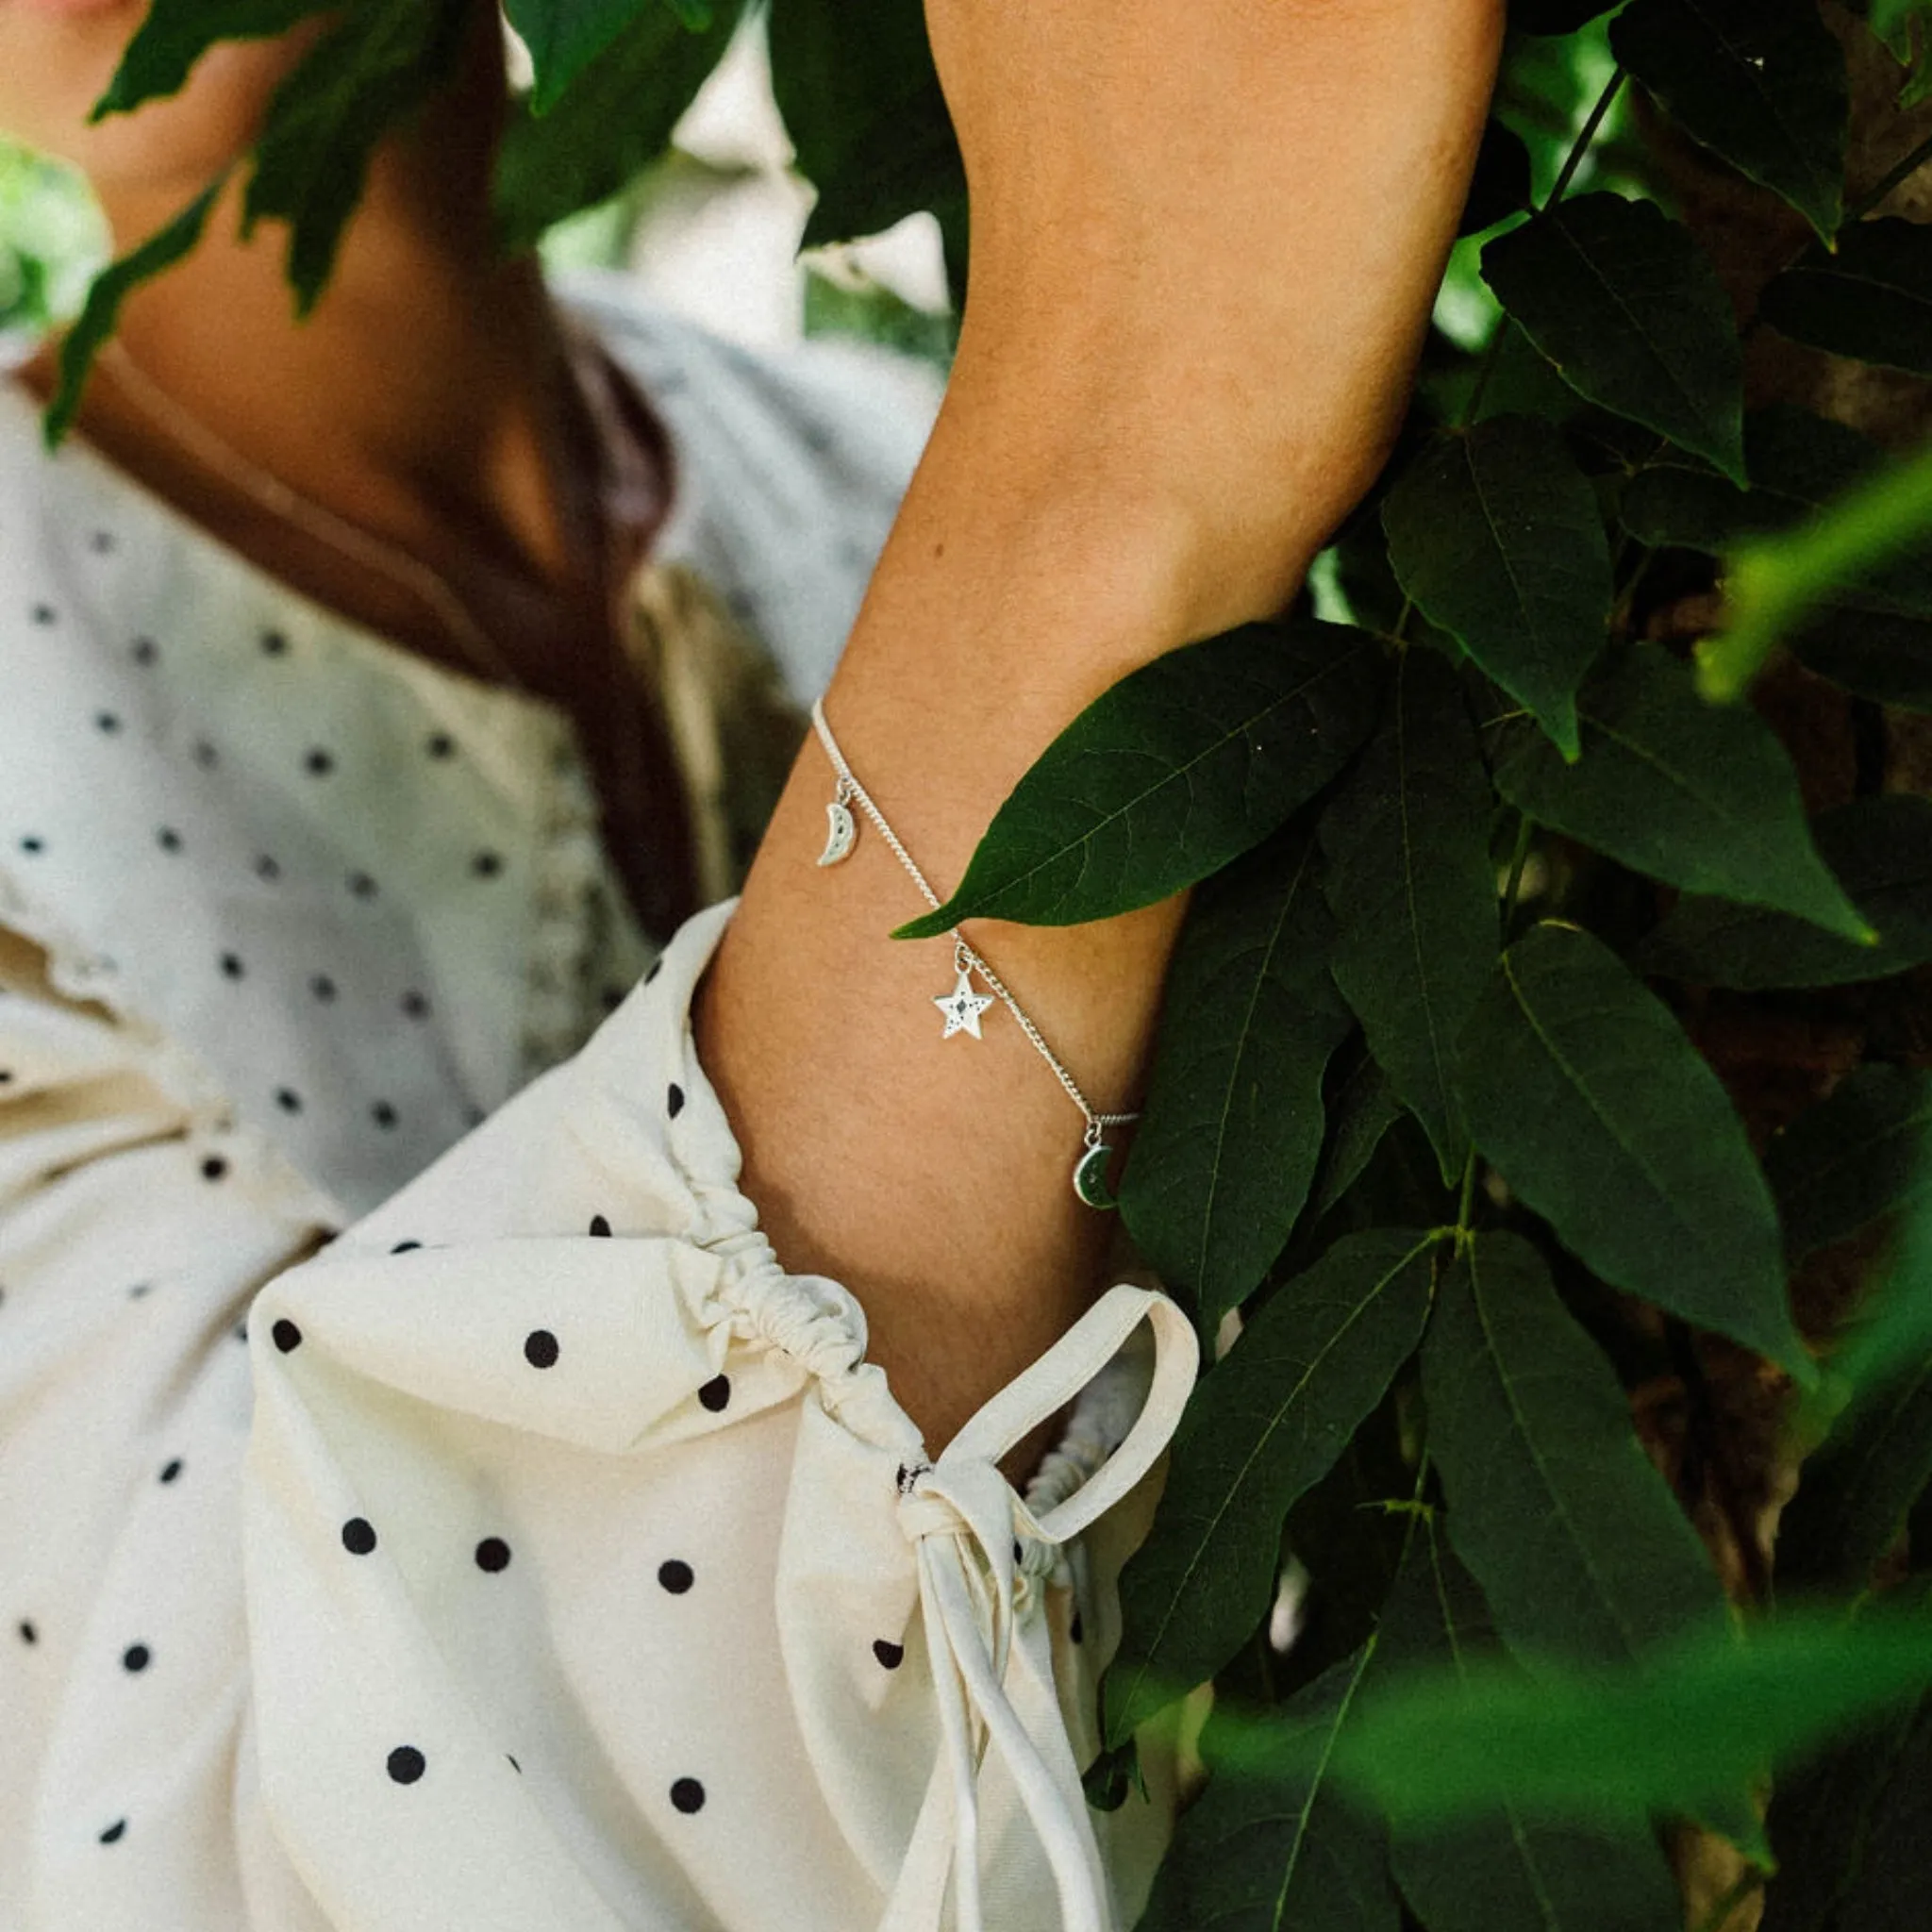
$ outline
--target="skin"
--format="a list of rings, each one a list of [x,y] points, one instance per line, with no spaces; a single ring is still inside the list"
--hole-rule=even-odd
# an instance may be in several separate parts
[[[974,204],[974,282],[948,397],[826,703],[848,758],[939,890],[949,890],[1009,787],[1076,711],[1124,674],[1174,645],[1277,610],[1378,467],[1398,420],[1480,133],[1502,32],[1503,0],[1224,0],[1177,12],[1169,0],[926,0],[935,48],[966,158]],[[1004,1012],[989,1014],[984,1041],[943,1041],[930,999],[952,986],[950,947],[885,937],[921,905],[874,836],[832,873],[816,868],[832,775],[808,743],[697,1008],[699,1044],[744,1146],[746,1185],[786,1265],[843,1279],[865,1307],[877,1359],[933,1450],[1074,1321],[1100,1288],[1108,1222],[1077,1205],[1068,1184],[1081,1121]],[[333,289],[307,331],[292,326],[268,250],[222,241],[130,308],[135,353],[211,422],[335,508],[440,559],[465,548],[571,603],[574,555],[568,434],[554,403],[554,325],[526,270],[501,268],[479,248],[488,154],[475,116],[387,151]],[[153,227],[256,114],[291,50],[258,46],[192,84],[153,153],[140,150],[140,123],[79,136],[76,125],[140,9],[114,0],[0,0],[0,123],[33,136],[25,92],[46,105],[42,143],[80,153],[126,234]],[[1181,905],[1068,931],[990,924],[972,933],[1103,1110],[1133,1104]],[[134,467],[140,434],[102,398],[85,423]],[[576,632],[531,625],[531,656],[581,654]],[[479,42],[476,90],[499,85]],[[1023,1474],[1041,1439],[1008,1462]]]

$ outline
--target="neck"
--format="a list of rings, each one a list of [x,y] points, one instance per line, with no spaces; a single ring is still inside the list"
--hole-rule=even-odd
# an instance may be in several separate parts
[[[491,247],[489,192],[502,81],[489,36],[480,36],[477,58],[415,129],[377,151],[362,204],[346,230],[332,280],[308,319],[297,322],[282,268],[285,230],[263,223],[245,242],[239,233],[239,179],[211,217],[204,242],[185,262],[129,298],[119,335],[128,357],[178,406],[255,465],[350,523],[441,566],[554,591],[581,576],[596,525],[590,439],[575,402],[558,327],[532,261],[503,262]],[[233,502],[106,371],[95,373],[79,427],[119,462],[245,551],[258,510]],[[119,248],[139,241],[175,212],[172,198],[131,188],[106,207]],[[54,377],[51,353],[28,372],[43,391]]]

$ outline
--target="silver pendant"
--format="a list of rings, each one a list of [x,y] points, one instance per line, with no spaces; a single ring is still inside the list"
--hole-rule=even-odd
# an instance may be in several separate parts
[[[945,1017],[946,1024],[942,1038],[948,1040],[963,1030],[976,1040],[982,1039],[981,1015],[995,1003],[992,996],[976,994],[974,990],[963,949],[956,948],[957,985],[950,994],[934,997],[933,1003]]]
[[[1076,1197],[1088,1207],[1101,1210],[1109,1210],[1117,1208],[1118,1202],[1110,1184],[1109,1174],[1114,1149],[1104,1141],[1095,1140],[1089,1142],[1073,1170],[1072,1185]]]
[[[855,846],[858,834],[857,821],[842,795],[826,805],[828,830],[826,845],[816,862],[821,868],[840,864],[849,857]]]

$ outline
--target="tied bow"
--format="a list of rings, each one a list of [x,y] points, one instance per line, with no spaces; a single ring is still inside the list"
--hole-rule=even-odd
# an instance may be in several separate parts
[[[996,1745],[1053,1872],[1064,1932],[1109,1932],[1111,1921],[1085,1804],[1058,1783],[1041,1740],[1029,1732],[1005,1690],[1024,1575],[1017,1538],[1050,1548],[1071,1541],[1133,1490],[1167,1446],[1194,1383],[1199,1347],[1191,1326],[1166,1296],[1123,1284],[1110,1290],[1058,1344],[978,1412],[934,1463],[902,1471],[899,1522],[916,1550],[921,1605],[940,1709],[942,1742],[933,1779],[950,1782],[958,1932],[985,1932],[980,1886],[977,1780],[987,1744]],[[1074,1495],[1041,1518],[1028,1509],[997,1468],[998,1459],[1085,1389],[1143,1320],[1153,1327],[1157,1359],[1149,1395],[1126,1440]]]

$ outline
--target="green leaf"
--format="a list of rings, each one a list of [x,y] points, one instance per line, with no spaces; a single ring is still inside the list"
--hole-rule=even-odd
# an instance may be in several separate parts
[[[1708,898],[1684,898],[1641,944],[1632,957],[1643,973],[1693,984],[1757,991],[1854,984],[1889,977],[1932,960],[1932,801],[1904,793],[1857,800],[1813,820],[1816,846],[1863,916],[1880,933],[1877,946],[1861,947],[1825,934],[1804,922]]]
[[[1746,175],[1782,195],[1829,239],[1840,222],[1850,96],[1842,50],[1811,0],[1637,0],[1610,25],[1610,44],[1615,57],[1654,94],[1681,128]]]
[[[1488,852],[1492,797],[1456,675],[1432,655],[1410,649],[1402,659],[1386,724],[1322,819],[1321,837],[1330,863],[1326,891],[1342,931],[1334,958],[1334,975],[1396,1091],[1427,1131],[1446,1181],[1459,1173],[1468,1139],[1454,1078],[1455,1042],[1493,963],[1499,939],[1496,881]]]
[[[1054,926],[1102,919],[1160,901],[1206,877],[1264,839],[1333,777],[1374,724],[1378,649],[1367,634],[1330,625],[1257,624],[1168,653],[1111,687],[1058,736],[1002,805],[951,901],[897,931],[899,938],[941,937],[964,920],[990,917]]]
[[[1768,726],[1748,708],[1710,706],[1698,698],[1691,671],[1660,648],[1639,645],[1583,691],[1579,702],[1585,754],[1578,764],[1565,765],[1540,733],[1522,727],[1507,741],[1496,768],[1496,789],[1528,816],[1640,872],[1690,891],[1782,909],[1857,941],[1872,935],[1815,850],[1791,762]]]
[[[1391,1832],[1391,1865],[1408,1905],[1430,1932],[1681,1932],[1679,1892],[1654,1834],[1646,1825],[1613,1827],[1536,1822],[1505,1796],[1491,1815],[1449,1830],[1402,1826]],[[1382,1639],[1371,1683],[1377,1690],[1422,1671],[1466,1685],[1474,1670],[1509,1672],[1501,1660],[1489,1611],[1474,1580],[1445,1546],[1432,1517],[1419,1523],[1382,1624]]]
[[[667,0],[504,0],[504,11],[528,49],[534,74],[529,106],[538,116],[548,112],[591,62],[607,51],[643,10],[667,5]]]
[[[243,209],[244,231],[263,217],[290,223],[288,275],[300,312],[308,312],[328,280],[341,237],[360,197],[369,163],[376,146],[448,78],[461,55],[474,17],[471,0],[421,0],[410,6],[359,6],[341,14],[340,24],[314,45],[277,89],[258,142]]]
[[[1835,253],[1816,247],[1767,286],[1758,308],[1761,319],[1790,339],[1830,353],[1922,375],[1932,375],[1932,231],[1915,222],[1892,217],[1857,223],[1840,235]]]
[[[1857,1233],[1881,1218],[1932,1195],[1932,1162],[1925,1159],[1932,1124],[1932,1072],[1871,1064],[1852,1072],[1822,1104],[1812,1107],[1770,1144],[1765,1157],[1766,1173],[1777,1201],[1789,1256],[1793,1259]]]
[[[715,67],[736,28],[741,11],[737,0],[716,6],[708,27],[691,31],[662,0],[653,0],[608,49],[575,79],[540,120],[527,106],[515,109],[499,154],[495,181],[496,216],[505,247],[514,251],[532,247],[549,225],[621,192],[646,165],[664,155],[676,124]]]
[[[1320,1170],[1312,1212],[1317,1221],[1337,1205],[1362,1174],[1388,1132],[1406,1111],[1386,1074],[1371,1055],[1363,1054],[1336,1096],[1330,1110],[1334,1125]]]
[[[1282,1522],[1292,1503],[1331,1468],[1420,1339],[1429,1300],[1437,1235],[1379,1229],[1340,1241],[1315,1267],[1287,1283],[1262,1307],[1227,1357],[1202,1381],[1184,1420],[1152,1532],[1124,1571],[1120,1591],[1125,1631],[1106,1688],[1107,1740],[1120,1743],[1149,1716],[1219,1670],[1264,1617],[1275,1585]]]
[[[860,8],[843,0],[774,0],[770,28],[774,93],[797,154],[797,166],[818,192],[804,240],[808,247],[880,232],[913,211],[928,208],[941,218],[956,300],[959,297],[966,249],[967,208],[964,167],[931,54],[920,0],[877,0]]]
[[[1170,1287],[1192,1291],[1204,1333],[1213,1336],[1224,1315],[1253,1291],[1284,1245],[1306,1199],[1324,1139],[1322,1087],[1324,1067],[1352,1024],[1327,974],[1335,924],[1321,894],[1314,838],[1301,832],[1275,839],[1205,887],[1192,908],[1169,977],[1148,1094],[1120,1197],[1123,1218],[1142,1256]]]
[[[1778,1778],[1766,1823],[1778,1871],[1767,1895],[1761,1932],[1918,1932],[1932,1920],[1932,1873],[1923,1850],[1932,1840],[1932,1699],[1922,1698],[1914,1707],[1895,1707],[1822,1757],[1807,1760]],[[1927,1591],[1921,1579],[1887,1601],[1887,1615],[1909,1608],[1924,1616]]]
[[[1365,1802],[1379,1802],[1399,1821],[1452,1820],[1475,1815],[1507,1797],[1530,1816],[1589,1818],[1637,1824],[1653,1812],[1693,1813],[1729,1794],[1770,1764],[1793,1757],[1914,1699],[1932,1679],[1932,1622],[1924,1614],[1869,1611],[1853,1623],[1832,1614],[1786,1614],[1759,1624],[1742,1641],[1717,1620],[1635,1668],[1541,1668],[1533,1676],[1495,1666],[1458,1681],[1445,1674],[1417,1678],[1406,1687],[1366,1687],[1351,1724],[1329,1755],[1333,1771]]]
[[[1742,357],[1730,303],[1708,258],[1685,228],[1651,203],[1599,192],[1570,200],[1488,245],[1483,257],[1483,277],[1532,341],[1579,394],[1613,413],[1641,423],[1742,481]]]
[[[1570,458],[1556,428],[1525,417],[1497,417],[1441,441],[1414,463],[1389,494],[1382,510],[1391,564],[1406,592],[1431,622],[1454,635],[1479,665],[1533,713],[1568,757],[1577,750],[1574,691],[1604,645],[1611,594],[1607,547],[1593,491]]]
[[[1667,1010],[1594,936],[1545,923],[1508,949],[1462,1038],[1461,1084],[1474,1141],[1525,1204],[1548,1220],[1560,1240],[1604,1280],[1744,1344],[1808,1380],[1811,1363],[1787,1311],[1782,1244],[1771,1195],[1729,1097]]]
[[[1477,1236],[1445,1275],[1422,1357],[1430,1448],[1447,1491],[1450,1541],[1480,1584],[1506,1641],[1533,1659],[1554,1654],[1606,1661],[1643,1655],[1673,1635],[1723,1620],[1722,1592],[1702,1546],[1635,1437],[1625,1398],[1607,1362],[1559,1304],[1541,1256],[1520,1236]]]
[[[61,344],[59,386],[44,418],[44,435],[49,447],[58,444],[73,424],[93,361],[117,326],[121,306],[133,288],[161,273],[187,256],[200,241],[209,213],[226,185],[226,175],[216,180],[168,223],[127,254],[112,262],[93,279],[82,312]]]
[[[1138,1932],[1399,1932],[1401,1911],[1388,1874],[1381,1827],[1336,1798],[1325,1768],[1336,1740],[1346,1729],[1376,1644],[1373,1639],[1354,1657],[1337,1665],[1266,1718],[1267,1734],[1298,1760],[1294,1772],[1270,1780],[1219,1774],[1182,1816]],[[1242,1725],[1218,1710],[1203,1736],[1203,1756],[1214,1765],[1222,1738]]]
[[[127,45],[107,90],[94,106],[91,117],[94,122],[179,91],[200,56],[218,41],[278,37],[310,16],[334,10],[329,0],[154,0]]]
[[[1932,1359],[1926,1359],[1913,1372],[1868,1390],[1840,1421],[1826,1442],[1803,1464],[1798,1491],[1780,1519],[1776,1547],[1780,1585],[1830,1584],[1862,1590],[1872,1568],[1890,1548],[1914,1503],[1932,1481]]]

